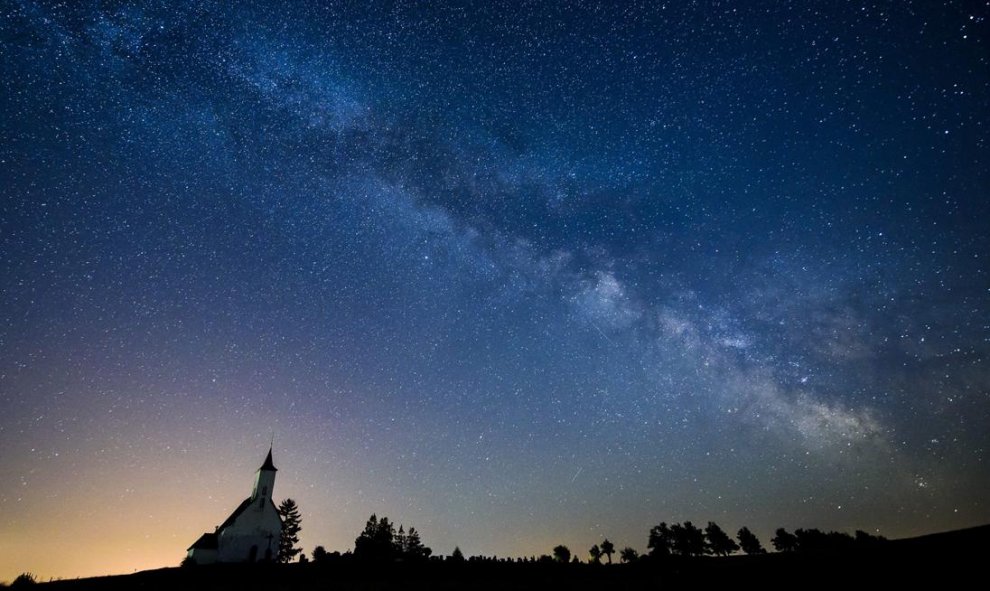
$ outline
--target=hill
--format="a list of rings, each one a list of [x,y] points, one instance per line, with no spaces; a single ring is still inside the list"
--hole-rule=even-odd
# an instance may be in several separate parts
[[[628,589],[685,588],[700,584],[704,586],[750,584],[779,586],[893,584],[928,582],[943,585],[960,584],[978,574],[977,568],[990,545],[990,525],[967,529],[891,541],[872,549],[840,553],[778,553],[756,556],[670,558],[660,561],[645,559],[632,564],[601,565],[477,560],[460,563],[437,561],[418,563],[368,564],[342,558],[324,563],[229,565],[167,568],[124,575],[50,582],[32,588],[56,591],[192,590],[225,590],[306,591],[320,589],[358,590],[477,589]]]

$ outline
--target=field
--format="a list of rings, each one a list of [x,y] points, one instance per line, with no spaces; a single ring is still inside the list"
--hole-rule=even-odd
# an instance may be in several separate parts
[[[308,590],[529,589],[644,589],[724,586],[728,589],[740,584],[774,588],[918,584],[961,585],[979,574],[978,568],[990,548],[990,525],[970,529],[892,541],[877,549],[843,553],[795,553],[752,556],[646,559],[630,564],[599,565],[475,560],[459,563],[437,561],[415,564],[370,564],[340,559],[318,564],[290,564],[220,565],[162,569],[126,575],[41,583],[34,588],[58,591],[118,590],[233,590],[262,589],[271,591]]]

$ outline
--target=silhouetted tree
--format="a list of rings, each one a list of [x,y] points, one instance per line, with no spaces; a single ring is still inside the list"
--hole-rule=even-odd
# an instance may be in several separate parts
[[[600,564],[600,559],[602,554],[601,550],[597,544],[589,548],[589,553],[594,564]]]
[[[827,534],[816,528],[808,529],[802,529],[800,528],[795,530],[794,535],[796,539],[796,550],[806,552],[817,552],[829,549],[829,539]]]
[[[737,536],[741,549],[747,554],[751,555],[758,554],[765,554],[766,552],[760,541],[748,528],[744,526],[738,531]]]
[[[10,587],[13,589],[21,588],[36,585],[37,581],[35,575],[29,572],[25,572],[17,576],[12,582]]]
[[[355,541],[354,556],[363,560],[389,561],[394,559],[398,553],[395,543],[395,529],[386,516],[379,520],[374,513],[367,522],[365,528]]]
[[[672,551],[673,541],[673,535],[669,526],[664,521],[658,525],[651,528],[649,535],[648,547],[650,556],[655,557],[661,557],[670,555]]]
[[[796,550],[798,546],[798,541],[796,536],[788,532],[783,528],[778,528],[775,533],[775,537],[770,541],[777,552],[792,552]]]
[[[408,533],[405,537],[405,543],[402,552],[405,557],[412,560],[427,559],[432,553],[432,549],[424,545],[421,540],[418,532],[414,527],[410,527]]]
[[[610,564],[612,563],[611,556],[614,554],[615,550],[613,543],[606,538],[601,544],[600,547],[601,554],[607,557],[608,563]]]
[[[556,560],[561,563],[565,564],[569,562],[571,558],[571,552],[567,546],[563,545],[559,545],[553,548],[553,555]]]
[[[716,555],[726,556],[739,550],[739,545],[731,538],[714,522],[708,522],[704,531],[707,551]]]
[[[855,546],[855,539],[850,534],[843,532],[829,531],[825,536],[825,545],[823,549],[827,551],[838,552],[847,552],[852,550]]]
[[[298,562],[301,563],[308,563],[309,561],[308,557],[304,553],[300,553],[299,555]]]
[[[287,498],[278,506],[278,512],[282,519],[282,527],[277,556],[276,560],[281,563],[286,563],[291,562],[294,557],[302,551],[294,546],[299,542],[298,534],[301,530],[301,517],[299,513],[298,508],[294,500]]]
[[[799,528],[794,531],[794,536],[796,540],[795,546],[795,550],[802,551],[811,551],[820,549],[824,544],[825,535],[821,530],[815,529],[809,529]]]
[[[465,561],[465,558],[460,548],[455,546],[455,548],[450,556],[450,560],[454,562],[461,563]]]
[[[328,555],[325,549],[322,545],[319,545],[314,548],[312,552],[312,560],[316,563],[320,563],[326,561],[328,557]]]
[[[705,550],[705,539],[703,531],[696,527],[690,521],[686,521],[682,524],[675,524],[671,526],[671,531],[673,539],[673,544],[672,548],[675,553],[684,556],[698,556],[703,554]]]
[[[875,547],[884,543],[887,541],[885,537],[873,535],[861,530],[857,530],[855,533],[855,542],[857,547],[864,548]]]
[[[639,557],[638,552],[634,548],[626,547],[621,550],[620,554],[620,558],[623,563],[631,563],[636,561]]]
[[[432,555],[432,549],[424,545],[417,530],[413,526],[406,530],[401,525],[398,533],[387,517],[378,518],[373,514],[367,522],[365,528],[355,541],[354,556],[363,560],[390,561],[400,557],[410,560],[426,560]]]

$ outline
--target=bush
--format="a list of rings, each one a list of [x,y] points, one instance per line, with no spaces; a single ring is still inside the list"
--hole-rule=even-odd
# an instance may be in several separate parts
[[[37,583],[35,575],[26,572],[21,574],[16,578],[14,580],[11,585],[11,588],[16,589],[34,585]]]

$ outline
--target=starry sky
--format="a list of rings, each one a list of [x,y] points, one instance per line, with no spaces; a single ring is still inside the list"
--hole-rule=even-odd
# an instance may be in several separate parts
[[[176,565],[195,538],[219,524],[245,496],[275,434],[276,499],[296,498],[303,516],[302,546],[346,551],[372,512],[417,528],[435,552],[528,557],[567,543],[577,554],[604,538],[645,551],[648,528],[662,521],[716,521],[729,532],[746,524],[766,541],[777,526],[867,531],[899,537],[990,522],[990,283],[989,8],[986,2],[400,2],[0,2],[0,581],[29,570],[46,579]]]

